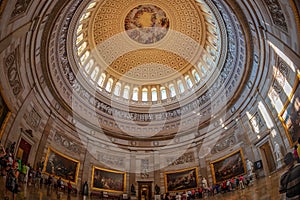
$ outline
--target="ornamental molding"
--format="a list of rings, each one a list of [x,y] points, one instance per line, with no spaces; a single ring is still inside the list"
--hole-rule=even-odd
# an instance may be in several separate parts
[[[18,47],[9,53],[7,57],[4,58],[4,63],[6,75],[10,86],[14,95],[17,96],[22,92],[24,88],[22,84],[20,73],[20,62],[19,60],[20,56],[19,51],[19,47]]]

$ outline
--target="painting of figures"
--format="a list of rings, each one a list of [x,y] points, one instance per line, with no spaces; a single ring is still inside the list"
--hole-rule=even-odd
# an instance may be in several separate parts
[[[126,174],[127,173],[118,171],[106,169],[95,167],[93,167],[92,178],[92,189],[105,191],[110,192],[121,192],[125,191],[126,175]]]
[[[214,184],[219,183],[230,178],[238,176],[246,173],[244,157],[241,149],[238,150],[223,157],[210,163]]]
[[[50,148],[49,147],[43,171],[48,174],[54,175],[55,177],[60,178],[67,182],[70,180],[72,183],[76,183],[80,164],[79,161],[76,160],[69,157]]]
[[[300,136],[300,90],[299,83],[298,83],[293,95],[292,96],[291,100],[287,103],[285,107],[286,107],[282,112],[280,116],[280,118],[282,122],[284,127],[291,146],[294,146],[297,142],[297,141]]]
[[[180,171],[166,172],[165,175],[165,185],[167,192],[181,191],[188,190],[193,188],[197,188],[198,183],[197,179],[198,175],[198,171],[197,168],[189,168],[191,169],[178,170]]]

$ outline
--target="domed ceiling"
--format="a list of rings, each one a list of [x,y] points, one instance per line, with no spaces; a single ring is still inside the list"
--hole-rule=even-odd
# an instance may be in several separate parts
[[[251,42],[248,30],[248,26],[241,22],[245,20],[242,14],[232,10],[231,6],[222,1],[212,0],[163,0],[149,1],[119,0],[93,1],[71,0],[55,7],[43,36],[43,44],[41,52],[44,74],[56,101],[74,117],[74,123],[82,124],[93,129],[94,137],[101,137],[100,132],[114,138],[127,140],[160,141],[172,139],[178,135],[198,135],[200,127],[208,126],[212,118],[224,117],[224,122],[228,116],[222,116],[223,111],[230,108],[241,91],[251,65]]]

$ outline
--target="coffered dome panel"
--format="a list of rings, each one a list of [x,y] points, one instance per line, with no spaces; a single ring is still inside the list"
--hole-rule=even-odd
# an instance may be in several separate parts
[[[137,81],[150,84],[160,84],[164,82],[169,76],[172,80],[177,76],[176,73],[179,73],[186,68],[191,68],[188,67],[189,63],[183,58],[171,52],[166,51],[157,49],[144,49],[142,50],[129,52],[129,53],[121,56],[112,63],[107,70],[109,72],[112,70],[116,71],[110,73],[118,73],[121,78],[125,76],[129,79],[128,82],[132,79],[133,83]]]

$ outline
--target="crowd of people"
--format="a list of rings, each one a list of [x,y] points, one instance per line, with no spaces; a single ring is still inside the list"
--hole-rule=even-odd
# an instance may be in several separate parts
[[[22,162],[22,160],[14,155],[15,147],[15,142],[11,144],[8,148],[5,149],[1,143],[0,141],[0,160],[1,176],[5,177],[6,178],[5,185],[6,190],[5,191],[5,199],[9,199],[10,193],[12,194],[12,199],[16,199],[16,194],[21,191],[21,189],[24,184],[28,184],[30,186],[32,185],[36,187],[39,187],[41,180],[41,169],[35,169],[27,163]]]
[[[177,192],[176,194],[167,193],[161,198],[164,200],[189,200],[200,199],[204,198],[208,196],[213,196],[217,194],[225,193],[244,189],[248,186],[250,186],[252,181],[250,177],[245,178],[243,175],[239,175],[241,176],[234,177],[217,184],[214,184],[210,186],[209,185],[206,178],[204,177],[201,178],[201,185],[199,188],[195,189],[188,190],[181,193]]]
[[[4,148],[0,141],[0,168],[1,176],[5,178],[5,195],[4,199],[10,199],[10,196],[12,197],[11,199],[16,199],[16,196],[22,189],[26,185],[30,187],[40,188],[44,183],[50,189],[55,188],[57,192],[63,191],[67,191],[69,194],[76,190],[72,186],[71,182],[69,180],[65,185],[60,178],[56,180],[54,179],[54,175],[49,175],[48,178],[42,177],[42,171],[41,167],[33,168],[30,164],[22,162],[22,160],[14,155],[15,149],[15,143],[12,143],[9,148]]]

